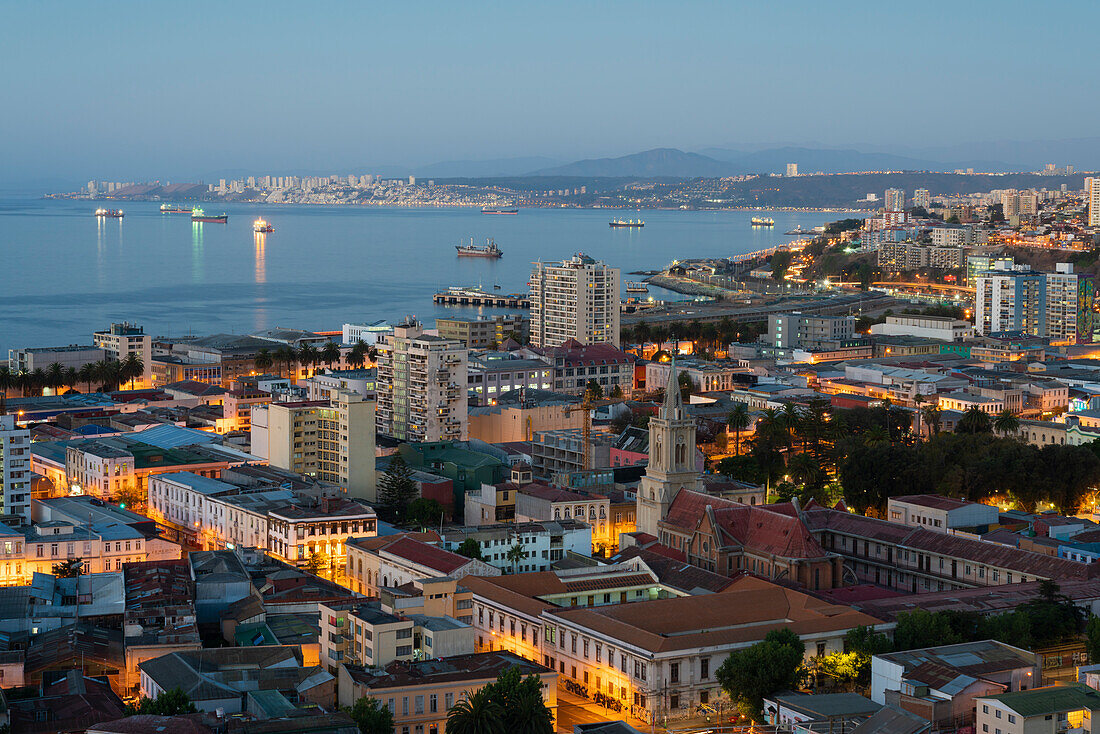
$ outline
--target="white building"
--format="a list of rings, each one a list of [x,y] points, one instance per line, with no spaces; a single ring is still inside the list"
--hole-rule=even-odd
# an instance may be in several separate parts
[[[1088,223],[1090,227],[1100,227],[1100,177],[1086,179],[1086,199],[1088,206]]]
[[[557,263],[536,263],[529,280],[531,307],[531,345],[538,347],[554,347],[572,339],[584,344],[607,342],[620,346],[620,271],[579,252],[574,258]]]
[[[796,177],[799,175],[798,170],[798,163],[786,163],[786,177]]]
[[[468,437],[468,351],[462,343],[425,333],[418,321],[411,318],[394,328],[394,333],[384,338],[379,345],[376,387],[377,391],[377,428],[380,433],[410,442],[464,440]]]
[[[997,507],[935,495],[916,495],[896,496],[888,499],[888,520],[901,524],[951,534],[960,529],[971,529],[991,526],[998,524],[1000,511]]]
[[[919,207],[923,208],[927,211],[931,205],[931,198],[929,190],[921,188],[914,191],[913,202],[915,207]]]
[[[25,520],[30,521],[31,472],[30,439],[30,430],[15,426],[15,415],[0,415],[0,489],[2,489],[2,514],[21,515]]]
[[[1074,272],[1073,263],[1057,263],[1055,273],[1046,274],[1046,336],[1055,344],[1074,344],[1077,338],[1078,290],[1078,275]]]
[[[887,226],[902,224],[906,221],[907,215],[905,210],[906,198],[904,189],[891,188],[886,190],[885,194],[884,209],[884,224]]]
[[[8,366],[13,375],[23,371],[32,372],[36,369],[47,370],[52,363],[59,363],[64,368],[80,369],[84,364],[93,364],[104,359],[106,355],[104,350],[95,346],[71,345],[70,346],[14,349],[9,350]]]
[[[1007,331],[1020,331],[1030,335],[1048,337],[1055,343],[1072,343],[1076,341],[1078,294],[1078,277],[1070,263],[1058,263],[1054,274],[1031,270],[1026,267],[997,263],[992,270],[976,273],[975,316],[975,331],[979,334]]]
[[[1090,734],[1100,731],[1100,692],[1080,682],[1067,683],[1062,682],[1029,690],[975,698],[975,732],[1009,734],[1037,734],[1051,732],[1070,734]]]
[[[143,377],[146,382],[150,381],[152,376],[151,349],[151,337],[145,333],[142,327],[126,322],[114,323],[106,330],[94,332],[93,337],[93,342],[96,347],[103,349],[108,358],[118,361],[124,360],[131,354],[135,354],[140,357],[145,369]]]
[[[525,572],[549,570],[551,565],[571,552],[581,555],[590,555],[592,547],[592,527],[581,520],[563,520],[550,522],[517,522],[447,529],[443,532],[441,546],[455,553],[464,541],[471,539],[478,543],[485,562],[505,572]],[[507,557],[509,550],[517,545],[523,549],[524,558],[513,564]]]
[[[386,321],[381,320],[368,324],[358,324],[344,323],[342,329],[342,339],[344,344],[354,345],[361,340],[368,345],[376,345],[382,337],[392,334],[393,329]]]
[[[960,341],[974,335],[974,326],[967,321],[946,317],[939,317],[916,315],[895,315],[886,317],[886,323],[872,325],[869,332],[873,335],[900,336],[912,336],[935,339],[943,341]]]

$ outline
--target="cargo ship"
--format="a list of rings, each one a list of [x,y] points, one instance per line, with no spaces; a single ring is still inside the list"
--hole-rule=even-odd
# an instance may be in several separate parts
[[[640,220],[637,221],[633,220],[621,220],[617,219],[609,222],[609,227],[614,228],[640,228],[645,226],[644,221]]]
[[[470,245],[457,245],[456,249],[459,257],[471,257],[498,258],[502,257],[503,251],[496,245],[494,240],[490,238],[485,246],[477,246],[473,244],[472,239]]]
[[[205,215],[202,209],[197,207],[192,210],[191,215],[192,222],[226,223],[227,223],[228,215],[224,213],[219,215]]]
[[[481,209],[481,213],[486,214],[508,214],[513,215],[518,214],[518,208],[512,207],[502,207],[504,208],[486,206]]]
[[[754,227],[772,227],[775,223],[773,219],[769,218],[757,217],[753,217],[751,220],[751,225]]]
[[[114,209],[97,208],[94,215],[98,218],[121,218],[125,215],[122,210]]]
[[[644,282],[627,281],[625,285],[625,291],[628,293],[648,293],[648,285]]]
[[[192,209],[183,207],[173,204],[162,204],[159,211],[163,214],[192,214]]]
[[[254,232],[259,233],[270,233],[274,231],[274,226],[260,218],[254,221],[253,226]]]

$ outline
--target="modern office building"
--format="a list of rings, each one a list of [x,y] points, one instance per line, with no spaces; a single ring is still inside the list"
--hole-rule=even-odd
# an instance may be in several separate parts
[[[251,426],[252,450],[256,455],[267,459],[270,465],[334,483],[346,488],[350,497],[372,502],[376,499],[375,442],[375,403],[350,390],[336,389],[331,392],[329,400],[289,402],[255,406],[252,411]]]
[[[573,258],[557,263],[536,263],[529,282],[531,306],[531,345],[538,347],[554,347],[572,339],[584,344],[608,342],[618,346],[620,342],[620,271],[579,252]]]
[[[380,433],[409,442],[463,440],[467,439],[467,390],[468,350],[461,342],[425,333],[419,322],[411,317],[394,328],[394,333],[383,338],[378,347],[377,382],[377,428]]]
[[[30,429],[16,427],[14,415],[0,415],[0,488],[3,492],[1,513],[9,515],[18,515],[30,522],[31,484]]]

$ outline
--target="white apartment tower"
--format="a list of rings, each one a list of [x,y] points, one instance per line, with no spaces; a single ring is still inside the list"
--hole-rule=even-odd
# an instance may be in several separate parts
[[[468,350],[462,342],[424,333],[420,323],[410,317],[379,342],[377,365],[377,428],[380,433],[408,442],[428,442],[452,440],[466,440],[468,435],[467,388]]]
[[[798,163],[787,163],[786,166],[786,177],[798,177]]]
[[[16,427],[14,415],[0,415],[0,487],[3,493],[2,497],[3,505],[0,509],[4,514],[21,516],[29,523],[31,519],[30,509],[31,501],[31,487],[30,430]]]
[[[905,210],[906,198],[904,189],[890,188],[885,191],[884,214],[884,223],[888,226],[903,224],[906,220],[906,214]]]
[[[1088,225],[1091,227],[1100,227],[1100,177],[1091,177],[1086,180],[1086,197],[1088,204]]]
[[[583,344],[610,343],[617,347],[620,343],[620,271],[579,252],[574,258],[557,263],[535,263],[529,284],[531,305],[531,345],[539,347],[557,347],[572,338]]]
[[[914,191],[913,202],[915,207],[920,207],[928,210],[931,205],[931,201],[930,190],[921,188]]]
[[[678,375],[674,359],[671,365],[663,404],[657,416],[652,417],[649,424],[649,457],[647,470],[639,485],[637,493],[637,530],[660,537],[658,525],[665,517],[671,504],[681,489],[702,491],[702,480],[695,463],[696,435],[694,420],[684,410],[678,383]]]
[[[1057,263],[1055,272],[1046,274],[1046,336],[1055,344],[1073,344],[1077,342],[1078,289],[1078,275],[1074,272],[1073,263]]]

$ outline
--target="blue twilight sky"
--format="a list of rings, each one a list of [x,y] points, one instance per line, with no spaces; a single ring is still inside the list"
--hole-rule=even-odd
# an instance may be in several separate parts
[[[661,145],[686,149],[788,142],[922,147],[975,141],[1079,138],[1096,135],[1100,109],[1093,50],[1100,5],[1089,2],[821,2],[452,2],[97,2],[6,2],[0,31],[0,178],[127,179],[189,177],[226,169],[359,171],[382,165],[420,165],[443,160],[543,156],[563,159],[626,154]]]

